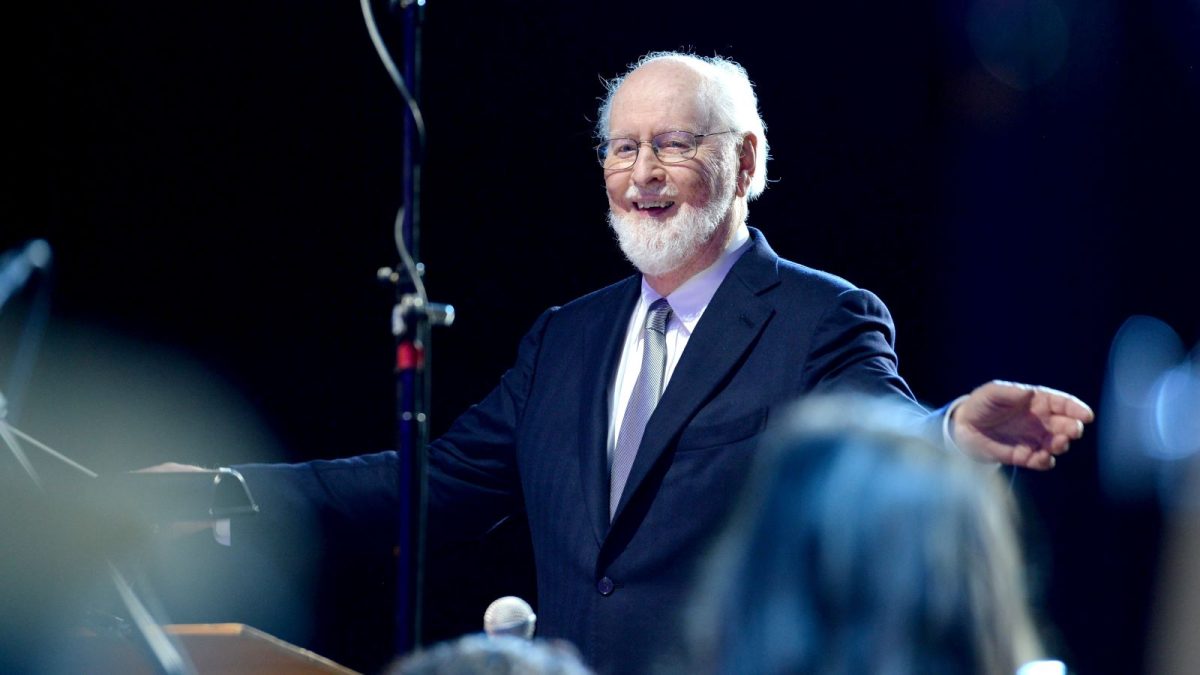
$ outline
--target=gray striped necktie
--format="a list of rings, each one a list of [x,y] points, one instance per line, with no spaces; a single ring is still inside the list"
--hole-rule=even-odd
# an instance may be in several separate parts
[[[612,458],[610,469],[610,521],[615,513],[643,436],[646,425],[657,404],[662,391],[666,360],[666,345],[665,332],[672,312],[666,298],[660,298],[650,305],[646,321],[641,369],[625,411]]]

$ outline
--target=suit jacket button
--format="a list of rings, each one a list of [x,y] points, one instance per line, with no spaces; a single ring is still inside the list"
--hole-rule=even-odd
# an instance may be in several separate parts
[[[597,589],[600,594],[604,596],[608,596],[611,595],[615,587],[614,582],[607,576],[600,579],[597,583]]]

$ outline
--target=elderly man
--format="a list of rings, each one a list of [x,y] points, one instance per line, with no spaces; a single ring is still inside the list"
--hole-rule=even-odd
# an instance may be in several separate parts
[[[436,539],[478,537],[500,519],[522,510],[528,517],[537,569],[539,636],[570,639],[600,672],[633,673],[653,668],[681,647],[680,610],[699,559],[705,553],[742,483],[760,433],[778,406],[813,391],[849,390],[908,402],[915,418],[980,460],[1047,470],[1093,415],[1074,397],[1040,387],[988,383],[938,413],[919,407],[897,370],[891,317],[876,296],[833,276],[780,259],[760,232],[746,227],[747,205],[765,188],[767,143],[753,90],[744,70],[732,61],[653,53],[612,85],[600,115],[598,154],[610,204],[609,220],[626,255],[641,273],[542,314],[521,343],[516,363],[487,398],[469,410],[429,450],[429,534]],[[324,522],[374,522],[399,499],[394,453],[327,462],[240,467],[262,505],[263,517],[233,531],[233,546],[269,533],[274,505],[304,500],[331,514]],[[394,534],[379,526],[380,539]]]

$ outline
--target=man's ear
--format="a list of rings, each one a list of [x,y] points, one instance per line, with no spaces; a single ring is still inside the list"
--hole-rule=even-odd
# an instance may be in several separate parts
[[[751,181],[755,173],[757,164],[756,162],[758,138],[752,133],[746,133],[742,138],[738,154],[737,196],[746,196]]]

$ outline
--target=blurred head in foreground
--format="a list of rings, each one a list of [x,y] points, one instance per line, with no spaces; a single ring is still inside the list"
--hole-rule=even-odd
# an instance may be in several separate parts
[[[832,398],[810,400],[793,409],[765,443],[741,503],[720,542],[699,588],[691,633],[699,669],[722,673],[1011,673],[1041,652],[1029,615],[1019,553],[1013,529],[1013,509],[993,470],[947,451],[914,434],[911,417],[875,400]]]
[[[391,668],[390,675],[590,675],[592,671],[583,665],[578,654],[570,644],[562,641],[528,640],[511,636],[468,635],[459,639],[442,643],[404,657]]]

